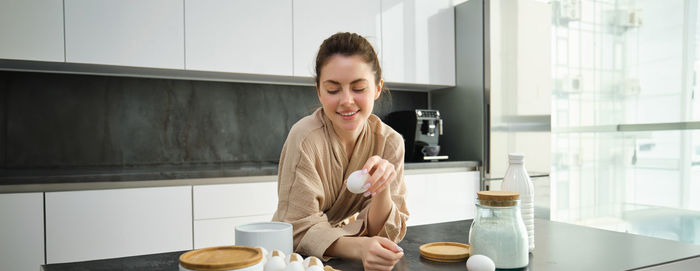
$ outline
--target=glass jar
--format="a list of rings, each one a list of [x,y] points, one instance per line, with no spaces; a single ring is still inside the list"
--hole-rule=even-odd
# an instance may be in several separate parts
[[[515,192],[499,191],[482,191],[478,192],[476,217],[473,221],[469,232],[470,250],[470,255],[483,255],[491,258],[494,262],[497,268],[507,269],[516,268],[521,268],[527,266],[529,262],[528,253],[528,236],[527,231],[522,219],[520,209],[519,194]]]

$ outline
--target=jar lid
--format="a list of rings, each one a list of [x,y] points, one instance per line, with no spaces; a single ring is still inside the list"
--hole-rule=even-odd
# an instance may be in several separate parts
[[[459,243],[453,242],[436,242],[424,244],[419,247],[420,254],[423,258],[434,261],[445,262],[458,262],[466,260],[469,256],[469,252],[470,246],[466,244]]]
[[[493,206],[512,206],[517,205],[515,201],[519,199],[520,194],[516,192],[506,191],[481,191],[477,193],[479,202],[484,205]]]
[[[180,263],[183,267],[191,270],[210,271],[216,271],[238,269],[252,266],[262,261],[263,256],[261,250],[256,248],[243,246],[222,246],[220,247],[213,247],[194,250],[182,254],[179,259]]]

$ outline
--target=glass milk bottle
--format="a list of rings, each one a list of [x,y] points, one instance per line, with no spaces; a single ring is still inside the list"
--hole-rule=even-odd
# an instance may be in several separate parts
[[[534,189],[530,178],[523,164],[524,155],[520,153],[509,153],[509,164],[504,177],[501,188],[504,191],[512,191],[520,193],[520,209],[522,218],[527,230],[528,236],[528,247],[530,252],[532,252],[535,246],[534,239]]]

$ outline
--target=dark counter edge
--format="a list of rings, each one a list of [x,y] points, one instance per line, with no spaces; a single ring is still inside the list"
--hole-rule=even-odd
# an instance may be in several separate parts
[[[48,169],[0,169],[0,193],[41,192],[141,187],[170,186],[267,181],[275,181],[277,173],[277,164],[270,162],[262,163],[236,163],[200,166],[169,166],[126,168],[70,168]],[[441,161],[443,162],[406,163],[404,169],[408,171],[423,171],[457,169],[472,171],[478,170],[479,162],[469,161]],[[229,178],[236,178],[241,179],[232,182]]]

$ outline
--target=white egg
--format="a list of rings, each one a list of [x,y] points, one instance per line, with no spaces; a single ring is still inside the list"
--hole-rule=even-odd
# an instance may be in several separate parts
[[[269,253],[268,252],[264,247],[258,247],[256,248],[260,249],[263,255],[263,260],[262,258],[263,263],[263,267],[267,262],[269,257]]]
[[[324,268],[322,266],[318,265],[313,265],[315,266],[310,266],[305,270],[308,271],[324,271]]]
[[[367,188],[363,188],[365,182],[369,176],[369,174],[362,174],[362,170],[358,170],[353,172],[349,175],[346,185],[348,190],[351,192],[356,194],[363,193],[367,190]]]
[[[273,250],[269,257],[276,256],[281,256],[286,262],[286,256],[282,251],[278,250]]]
[[[305,271],[305,270],[301,261],[293,261],[289,263],[284,270],[285,271]]]
[[[264,266],[264,271],[284,271],[286,267],[286,264],[283,256],[272,256]]]
[[[290,255],[286,257],[286,263],[289,264],[290,262],[297,261],[301,262],[303,261],[303,257],[300,255],[296,253],[291,253]]]
[[[307,269],[311,266],[320,266],[322,270],[323,266],[322,263],[317,257],[313,256],[310,256],[303,260],[304,269],[305,268]]]
[[[494,271],[495,269],[495,264],[489,257],[482,255],[473,255],[468,258],[468,259],[466,263],[467,270],[470,271]]]

